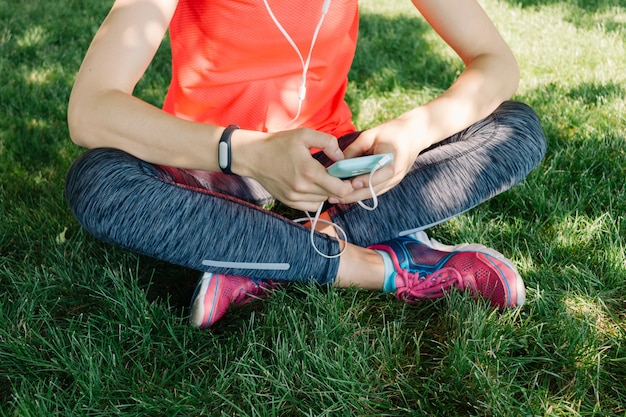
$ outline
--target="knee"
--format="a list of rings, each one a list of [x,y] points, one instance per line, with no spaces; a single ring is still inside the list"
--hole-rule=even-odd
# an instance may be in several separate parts
[[[116,199],[116,190],[122,179],[132,177],[131,172],[137,168],[136,158],[124,152],[114,149],[102,148],[85,151],[71,166],[67,174],[65,182],[65,198],[70,209],[81,225],[89,231],[89,225],[99,218],[107,215],[105,207]]]
[[[524,149],[529,153],[528,157],[537,164],[543,159],[547,149],[547,141],[539,117],[532,107],[522,102],[516,101],[507,101],[500,106],[496,112],[499,124],[504,124],[513,130],[513,136],[519,138],[521,147],[520,150]]]
[[[85,194],[90,194],[98,183],[107,176],[107,169],[118,160],[122,152],[112,149],[100,148],[87,151],[77,158],[71,166],[66,176],[65,183],[65,193],[66,199],[72,208],[76,200],[81,200],[86,198]]]

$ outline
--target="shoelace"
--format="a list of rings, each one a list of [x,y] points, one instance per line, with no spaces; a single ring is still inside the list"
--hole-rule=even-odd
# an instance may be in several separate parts
[[[257,282],[255,286],[250,288],[241,288],[235,293],[233,295],[231,302],[233,305],[237,305],[242,306],[254,300],[264,299],[267,295],[267,291],[276,288],[275,282],[270,280],[265,281],[261,281]]]
[[[463,280],[459,272],[453,268],[444,268],[424,277],[419,277],[419,273],[411,273],[405,269],[400,273],[406,286],[397,289],[396,296],[399,300],[410,302],[422,298],[437,298],[443,296],[446,289],[456,285],[463,289]]]
[[[314,240],[314,235],[316,227],[319,222],[333,226],[336,230],[337,234],[341,236],[340,240],[347,242],[347,235],[343,229],[335,223],[320,218],[321,212],[325,203],[322,201],[313,218],[308,211],[305,210],[306,218],[295,219],[294,222],[300,223],[305,222],[311,222],[310,233],[310,242],[315,251],[321,256],[330,259],[336,258],[342,255],[347,247],[346,243],[337,254],[329,255],[322,253],[317,247]],[[384,166],[387,161],[385,160],[380,160],[370,172],[368,179],[368,186],[371,196],[372,202],[372,206],[368,206],[361,201],[358,201],[359,206],[369,211],[372,211],[376,209],[378,205],[378,199],[372,183],[374,173]]]

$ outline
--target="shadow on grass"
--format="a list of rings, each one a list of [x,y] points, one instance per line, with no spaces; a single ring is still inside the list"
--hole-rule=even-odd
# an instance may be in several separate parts
[[[383,96],[388,95],[398,89],[425,89],[442,91],[450,85],[462,70],[462,64],[459,59],[450,59],[434,51],[433,45],[425,38],[432,30],[426,22],[416,16],[398,16],[390,17],[362,12],[361,17],[356,55],[349,76],[350,81],[356,86],[357,93],[348,95],[347,100],[356,119],[359,113],[359,100],[372,95]]]
[[[626,1],[622,0],[504,0],[510,3],[524,7],[539,7],[559,4],[563,4],[569,7],[575,7],[580,8],[588,12],[594,12],[617,6],[618,7],[626,7]]]
[[[108,6],[108,1],[100,1],[97,12],[89,2],[73,1],[81,12],[64,24],[58,24],[65,14],[34,20],[31,15],[17,14],[9,19],[3,11],[2,20],[10,24],[13,37],[2,46],[3,55],[1,95],[12,99],[0,103],[0,139],[2,143],[0,174],[7,198],[28,209],[37,206],[43,191],[57,186],[60,194],[65,173],[73,158],[82,151],[70,143],[65,122],[65,111],[73,77],[92,36]],[[555,84],[530,93],[524,99],[538,111],[551,144],[544,166],[530,175],[539,183],[550,180],[549,192],[559,197],[561,189],[572,188],[572,194],[564,197],[566,202],[549,199],[556,207],[545,207],[545,214],[554,209],[567,213],[576,208],[594,214],[599,210],[624,209],[624,186],[597,187],[597,178],[624,178],[624,156],[615,145],[625,141],[613,133],[591,146],[575,133],[589,113],[584,106],[596,109],[606,102],[624,97],[624,87],[614,83],[603,84],[583,84],[566,92]],[[442,90],[448,87],[462,69],[461,63],[437,53],[428,39],[431,29],[421,18],[408,16],[387,17],[370,13],[362,13],[359,43],[350,78],[358,87],[358,96],[348,97],[356,117],[359,111],[359,99],[368,95],[384,96],[393,93],[396,88]],[[186,307],[199,272],[140,257],[145,272],[140,273],[139,282],[145,288],[149,288],[149,298],[171,297],[173,305]],[[157,105],[166,91],[170,68],[168,44],[166,40],[137,90],[137,95]],[[585,2],[581,1],[531,0],[521,2],[522,7],[539,7],[560,4],[570,4],[577,10],[571,13],[604,11],[612,7],[624,7],[624,1]],[[520,189],[519,196],[510,193],[491,202],[493,210],[503,210],[524,219],[530,206],[524,201],[532,191]],[[33,249],[18,238],[26,233],[19,217],[11,217],[15,239],[8,239],[5,253],[16,259]],[[45,203],[35,217],[39,221],[49,214],[57,221],[70,217],[68,212],[60,213],[62,202],[57,194],[58,201]],[[583,111],[560,115],[553,102],[564,100],[573,103],[579,102]],[[600,196],[601,205],[593,203]],[[565,184],[578,184],[571,188]]]
[[[610,101],[626,97],[626,90],[623,85],[610,82],[611,83],[602,84],[594,82],[582,83],[577,87],[572,89],[567,93],[567,97],[576,100],[581,100],[585,105],[590,105],[600,106]]]
[[[378,92],[390,92],[397,86],[409,87],[411,88],[425,86],[442,89],[447,88],[456,77],[461,67],[460,59],[455,58],[456,66],[451,68],[451,61],[434,51],[433,45],[425,39],[425,35],[432,32],[430,26],[422,19],[416,16],[402,16],[386,17],[381,15],[369,13],[362,13],[361,17],[357,50],[350,78],[360,86],[364,85]],[[384,78],[381,74],[393,75],[393,78]]]
[[[558,6],[563,8],[566,17],[565,20],[579,28],[589,30],[601,28],[607,33],[616,33],[626,39],[626,23],[624,20],[624,14],[626,14],[626,0],[504,0],[512,5],[524,8],[530,8],[541,9],[545,7]],[[620,17],[615,13],[618,9]]]

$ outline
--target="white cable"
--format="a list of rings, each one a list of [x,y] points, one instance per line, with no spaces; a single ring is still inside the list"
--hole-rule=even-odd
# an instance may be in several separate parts
[[[316,253],[325,258],[330,259],[336,258],[342,255],[345,251],[348,245],[344,243],[344,247],[340,251],[339,253],[332,255],[328,255],[321,252],[317,247],[315,243],[314,238],[316,227],[319,222],[321,222],[325,224],[332,225],[341,237],[340,239],[346,242],[347,240],[347,236],[345,232],[341,227],[334,223],[330,221],[324,219],[320,219],[321,211],[324,205],[323,201],[318,208],[314,217],[311,217],[308,211],[305,210],[306,218],[295,219],[294,222],[298,223],[307,221],[311,222],[310,229],[310,241],[312,246]]]
[[[361,201],[356,202],[361,206],[361,207],[369,211],[372,211],[376,209],[378,205],[378,199],[373,188],[372,181],[373,174],[380,168],[379,163],[379,164],[375,165],[377,166],[370,172],[368,184],[369,182],[369,188],[372,198],[373,202],[372,206],[368,206]]]
[[[372,206],[368,206],[361,201],[358,201],[358,204],[363,208],[369,211],[372,211],[376,209],[378,205],[378,200],[377,196],[373,187],[373,177],[374,173],[384,166],[392,159],[392,155],[386,155],[379,160],[371,171],[369,177],[368,184],[369,188],[372,198],[373,202]]]
[[[307,76],[314,46],[316,42],[324,20],[330,6],[331,0],[325,0],[323,5],[320,19],[315,29],[307,57],[305,60],[300,50],[295,42],[279,21],[273,12],[267,0],[263,0],[269,14],[274,23],[294,50],[300,60],[303,69],[302,74],[301,84],[298,90],[298,107],[295,116],[289,123],[292,123],[299,118],[304,100],[307,92],[306,88]],[[312,218],[308,212],[304,212],[308,217],[294,220],[294,222],[311,222],[310,240],[313,248],[320,255],[327,258],[335,258],[341,256],[347,247],[345,244],[339,253],[332,255],[328,255],[321,252],[315,244],[314,237],[317,224],[320,222],[333,226],[344,242],[348,240],[345,232],[341,227],[334,223],[320,218],[321,213],[324,203],[321,203],[316,212],[315,216]],[[378,200],[374,190],[372,181],[374,173],[384,165],[388,160],[384,158],[379,161],[369,174],[369,188],[373,202],[373,206],[367,206],[361,201],[357,202],[361,207],[367,210],[372,211],[376,209],[378,205]]]
[[[313,48],[316,42],[324,20],[330,6],[331,0],[325,0],[322,10],[321,17],[315,29],[307,57],[305,61],[301,52],[294,41],[275,16],[267,0],[263,0],[269,14],[275,24],[280,31],[299,57],[303,70],[302,75],[301,84],[298,90],[298,107],[295,117],[288,123],[292,123],[299,118],[301,111],[303,102],[306,97],[306,87],[307,75],[310,63]]]
[[[319,222],[333,226],[341,237],[340,239],[347,243],[347,234],[340,226],[330,221],[324,219],[320,219],[320,217],[324,202],[322,202],[318,208],[314,217],[312,218],[308,211],[305,210],[306,218],[295,219],[294,222],[299,223],[308,221],[311,222],[310,231],[310,241],[313,248],[319,255],[329,259],[337,258],[343,254],[347,248],[347,244],[344,243],[344,246],[339,253],[332,255],[328,255],[321,252],[317,247],[314,241],[314,235],[316,227]],[[376,209],[378,205],[378,200],[373,185],[373,174],[387,163],[390,157],[386,156],[379,161],[370,172],[368,183],[373,202],[372,206],[365,205],[362,201],[358,201],[358,204],[363,208],[369,211],[372,211]]]

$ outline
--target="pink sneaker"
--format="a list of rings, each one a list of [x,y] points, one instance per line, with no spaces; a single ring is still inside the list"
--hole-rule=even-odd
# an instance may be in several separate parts
[[[443,296],[448,289],[454,287],[462,290],[469,289],[473,294],[482,296],[489,300],[491,304],[500,308],[505,308],[523,305],[525,298],[525,289],[523,281],[513,264],[502,255],[494,250],[478,244],[463,244],[455,246],[448,246],[431,239],[423,231],[410,236],[400,237],[368,248],[389,253],[396,270],[396,298],[410,302],[422,298],[435,298]]]
[[[272,284],[268,282],[261,282],[257,283],[251,279],[246,277],[234,276],[205,272],[199,280],[192,298],[190,320],[191,324],[200,328],[209,328],[224,316],[230,306],[241,306],[255,299],[265,298],[267,295],[265,290],[272,287]]]

